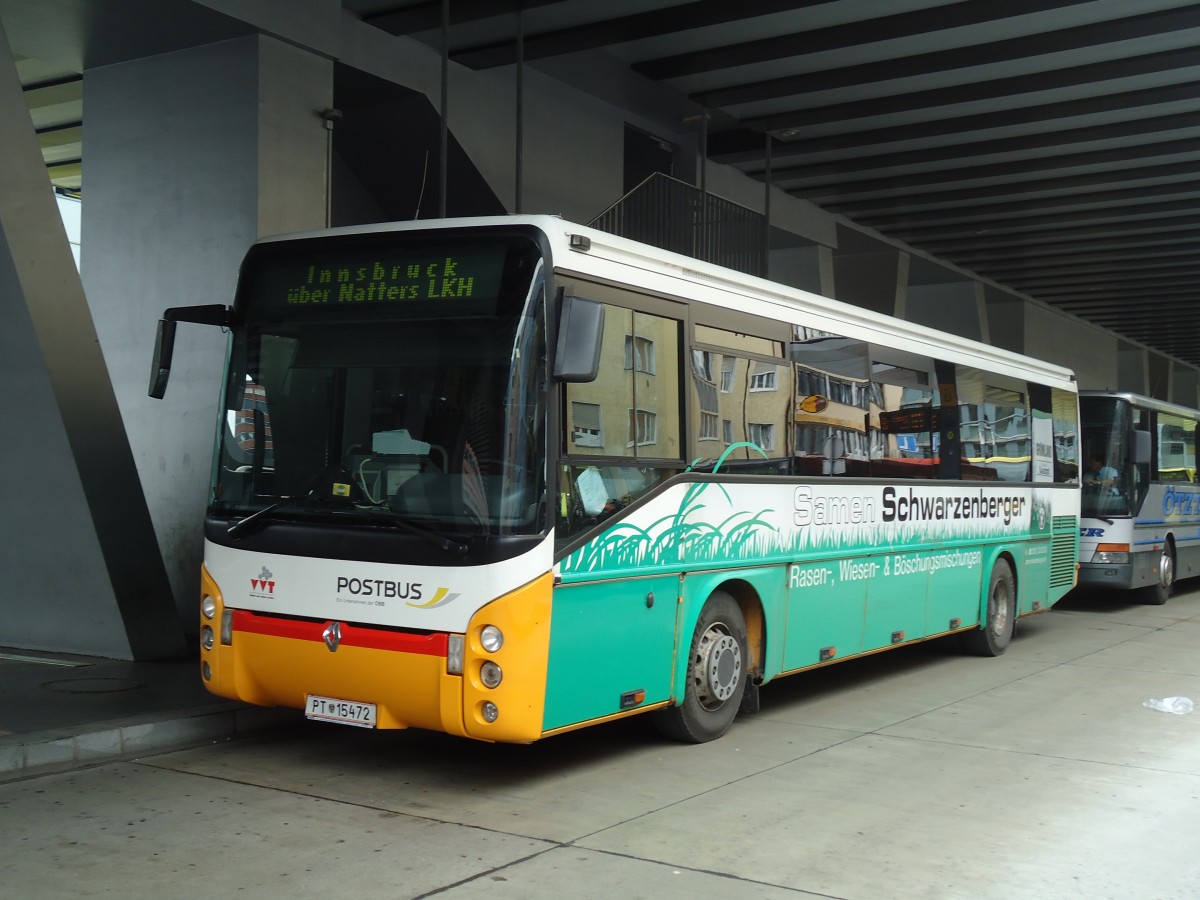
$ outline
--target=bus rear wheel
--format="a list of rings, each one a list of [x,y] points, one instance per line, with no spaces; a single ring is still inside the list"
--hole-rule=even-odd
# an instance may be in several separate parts
[[[1162,605],[1166,603],[1173,591],[1176,570],[1173,544],[1168,539],[1162,546],[1158,568],[1158,578],[1156,583],[1145,588],[1143,595],[1147,603],[1154,605]]]
[[[748,644],[744,617],[733,596],[717,590],[708,598],[700,614],[691,643],[683,703],[654,712],[654,722],[660,733],[671,739],[696,743],[711,741],[723,735],[730,727],[739,709],[746,684],[748,655]]]
[[[1000,559],[993,566],[987,594],[987,609],[982,627],[963,636],[963,643],[966,650],[976,655],[993,657],[1002,654],[1010,642],[1014,633],[1016,614],[1016,598],[1015,581],[1011,567],[1006,560]]]

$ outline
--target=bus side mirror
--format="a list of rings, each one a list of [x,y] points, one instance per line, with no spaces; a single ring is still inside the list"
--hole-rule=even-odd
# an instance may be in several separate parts
[[[179,321],[228,327],[231,323],[231,310],[223,305],[211,304],[200,306],[170,308],[164,311],[163,317],[159,320],[153,354],[148,394],[151,398],[162,399],[165,394],[171,367],[176,326]]]
[[[176,327],[176,322],[163,317],[158,323],[152,361],[148,394],[152,398],[161,400],[164,396],[169,378],[172,359]]]
[[[572,296],[564,296],[561,309],[554,370],[554,377],[558,380],[571,383],[594,382],[598,375],[604,322],[604,306],[598,302]]]
[[[1148,430],[1135,429],[1133,432],[1133,463],[1136,465],[1145,465],[1150,464],[1152,455],[1151,450],[1151,434]]]

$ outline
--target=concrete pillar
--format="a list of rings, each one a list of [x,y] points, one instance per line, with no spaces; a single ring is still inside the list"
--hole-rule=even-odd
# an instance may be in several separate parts
[[[157,321],[165,307],[232,302],[239,263],[248,246],[261,234],[322,227],[325,216],[326,131],[318,113],[332,105],[332,64],[327,60],[266,36],[250,36],[85,71],[84,81],[88,126],[83,215],[82,276],[170,581],[176,611],[187,635],[195,632],[204,519],[226,338],[217,328],[184,324],[179,328],[171,383],[165,401],[153,401],[146,396],[149,361]]]
[[[1147,352],[1147,394],[1156,399],[1167,401],[1171,395],[1171,386],[1172,364],[1169,358],[1154,352]]]
[[[1144,394],[1148,394],[1148,367],[1147,352],[1144,347],[1123,342],[1118,343],[1117,367],[1114,382],[1106,386],[1111,389]]]
[[[850,228],[839,225],[837,246],[833,252],[835,299],[878,312],[904,318],[905,295],[908,279],[908,254],[902,252],[892,245]]]
[[[94,325],[30,122],[4,29],[0,25],[0,122],[0,159],[4,160],[0,201],[0,366],[5,390],[0,391],[0,418],[5,424],[0,454],[6,475],[0,510],[0,567],[5,587],[0,593],[0,644],[120,658],[160,658],[182,654],[185,646],[138,475]]]
[[[1173,363],[1171,401],[1194,409],[1200,407],[1200,373],[1195,368],[1180,362]]]
[[[1045,305],[1030,302],[1025,307],[1025,354],[1069,368],[1074,372],[1080,389],[1087,390],[1105,389],[1111,386],[1118,359],[1118,340],[1113,333]]]
[[[904,318],[909,321],[978,341],[986,341],[988,324],[982,312],[982,287],[969,281],[959,281],[950,283],[908,284]]]
[[[832,254],[830,248],[814,245],[773,249],[769,255],[769,277],[772,281],[826,296],[833,296],[833,277]]]
[[[990,342],[993,346],[1013,352],[1024,353],[1025,341],[1025,300],[988,286],[983,286],[982,297],[983,308],[987,323]]]

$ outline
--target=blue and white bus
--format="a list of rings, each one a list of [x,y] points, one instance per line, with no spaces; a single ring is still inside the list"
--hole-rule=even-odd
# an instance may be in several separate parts
[[[1200,573],[1200,486],[1196,482],[1196,431],[1200,411],[1131,393],[1113,392],[1082,392],[1080,396],[1083,461],[1081,510],[1080,585],[1142,592],[1148,602],[1161,605],[1169,599],[1177,579]]]

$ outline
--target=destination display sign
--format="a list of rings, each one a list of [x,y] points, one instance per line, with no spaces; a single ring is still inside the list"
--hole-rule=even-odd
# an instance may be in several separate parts
[[[924,405],[899,410],[881,412],[879,416],[881,430],[890,434],[903,434],[936,431],[935,424],[934,408]]]
[[[359,249],[342,254],[326,252],[261,259],[253,287],[254,303],[262,308],[342,307],[390,305],[412,302],[451,302],[477,299],[492,300],[497,298],[507,256],[506,247],[498,246],[493,250],[465,249],[450,247],[435,253],[426,248],[415,252],[401,248],[365,252]]]

